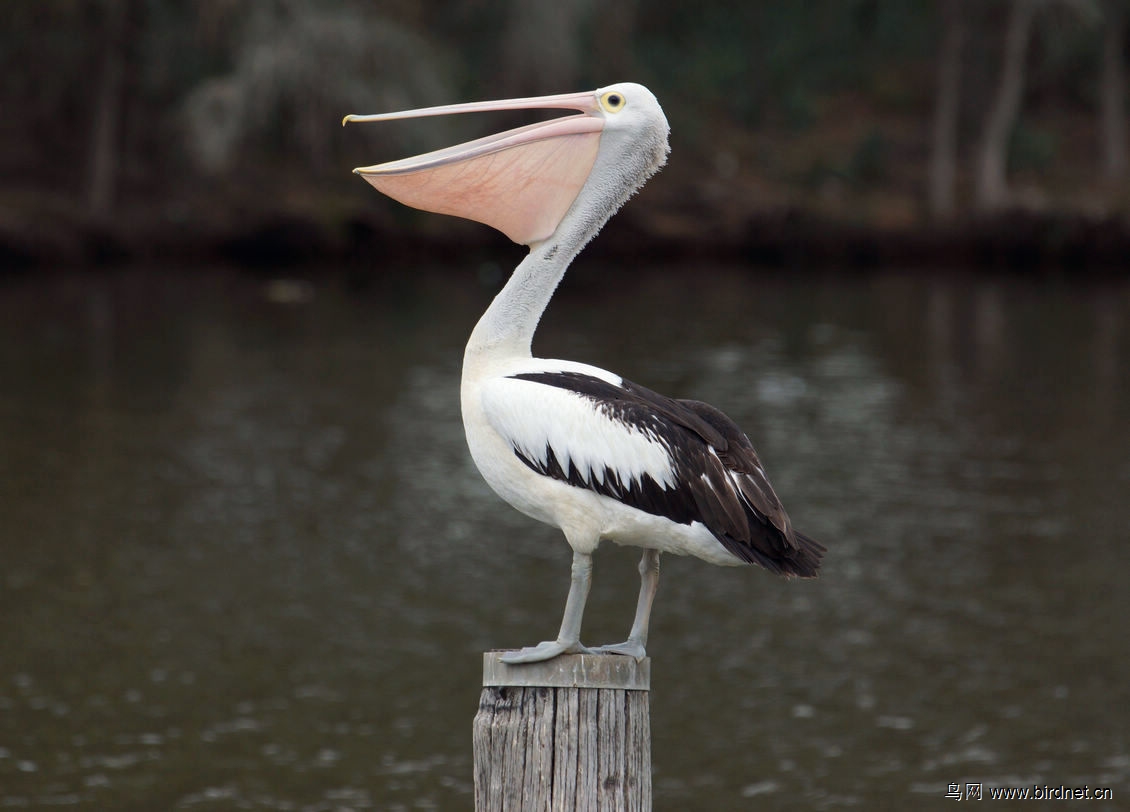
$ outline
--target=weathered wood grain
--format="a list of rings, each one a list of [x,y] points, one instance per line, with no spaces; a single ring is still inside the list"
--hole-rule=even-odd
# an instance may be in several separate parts
[[[648,812],[651,808],[651,776],[649,698],[650,677],[649,662],[612,655],[576,655],[556,659],[563,662],[508,667],[518,685],[500,685],[498,651],[484,655],[484,687],[473,726],[475,807],[480,812],[521,812],[547,810],[554,812]],[[537,685],[540,678],[552,684]],[[633,688],[614,687],[617,682]]]

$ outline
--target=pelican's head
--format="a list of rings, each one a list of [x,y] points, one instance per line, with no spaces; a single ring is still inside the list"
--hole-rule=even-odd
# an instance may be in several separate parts
[[[473,219],[498,229],[519,244],[534,245],[552,236],[572,210],[580,230],[590,236],[667,160],[669,125],[654,95],[640,84],[620,83],[591,91],[572,94],[451,105],[367,116],[348,115],[343,121],[382,121],[459,113],[527,109],[567,109],[574,113],[414,157],[354,170],[380,191],[411,207]]]

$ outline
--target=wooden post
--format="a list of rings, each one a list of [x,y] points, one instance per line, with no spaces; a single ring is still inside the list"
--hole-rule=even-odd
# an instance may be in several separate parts
[[[483,689],[473,727],[475,802],[476,812],[607,810],[646,812],[651,810],[651,759],[649,705],[650,661],[617,655],[563,655],[546,662],[508,666],[500,661],[501,650],[484,653]]]

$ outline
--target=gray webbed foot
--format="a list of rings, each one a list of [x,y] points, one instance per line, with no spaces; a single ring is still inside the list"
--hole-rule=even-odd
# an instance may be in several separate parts
[[[535,646],[527,647],[501,655],[499,659],[506,664],[516,664],[546,661],[562,654],[571,653],[594,653],[578,641],[556,641],[544,641]]]
[[[647,656],[644,645],[641,641],[630,639],[622,643],[605,645],[593,648],[591,652],[602,654],[615,654],[633,657],[638,661],[642,660]]]

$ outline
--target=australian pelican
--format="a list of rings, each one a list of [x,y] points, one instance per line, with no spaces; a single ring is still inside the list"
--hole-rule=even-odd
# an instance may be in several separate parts
[[[384,194],[415,208],[464,217],[490,225],[531,250],[475,326],[465,351],[461,388],[462,413],[469,450],[482,476],[501,497],[524,514],[561,529],[573,551],[570,589],[558,638],[506,654],[503,661],[516,663],[546,660],[563,653],[596,651],[645,657],[649,617],[658,582],[659,552],[692,555],[718,565],[756,564],[782,576],[816,577],[825,547],[793,529],[747,436],[719,410],[698,401],[668,398],[597,367],[570,361],[533,358],[530,345],[540,318],[573,258],[625,201],[667,161],[669,124],[653,93],[639,84],[624,83],[582,93],[443,106],[369,116],[347,116],[345,121],[379,121],[495,110],[564,109],[574,113],[418,156],[354,170]],[[639,600],[627,642],[585,649],[579,639],[595,549],[603,539],[643,548]]]

